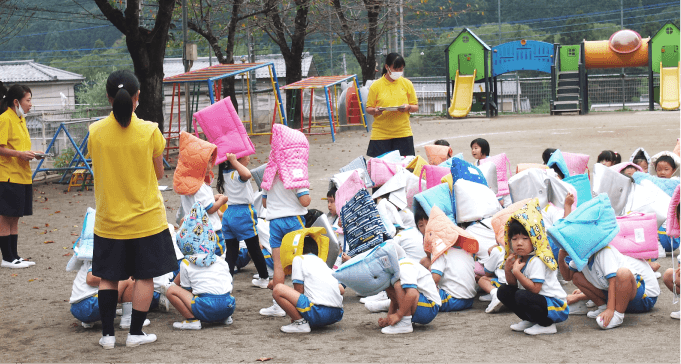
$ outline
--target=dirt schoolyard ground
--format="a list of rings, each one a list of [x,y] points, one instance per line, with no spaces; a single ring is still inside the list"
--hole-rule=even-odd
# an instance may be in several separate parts
[[[513,313],[485,314],[486,303],[476,300],[473,308],[459,313],[443,313],[427,326],[416,325],[413,334],[390,336],[381,334],[376,320],[382,315],[369,313],[350,289],[344,297],[344,317],[341,322],[305,335],[286,335],[278,327],[288,323],[288,318],[260,317],[258,309],[272,305],[271,291],[251,287],[251,276],[256,272],[252,263],[235,276],[233,295],[237,300],[232,326],[206,325],[199,331],[178,331],[171,324],[182,319],[174,308],[168,313],[153,311],[148,316],[152,323],[145,331],[158,335],[158,342],[131,349],[125,347],[126,330],[117,329],[117,347],[113,350],[103,350],[98,344],[102,326],[86,331],[70,313],[69,299],[75,274],[64,270],[72,252],[71,247],[81,230],[83,216],[88,206],[94,207],[93,191],[66,191],[66,185],[35,183],[34,215],[19,220],[19,253],[37,262],[36,266],[25,269],[0,269],[0,362],[253,362],[260,358],[271,358],[275,362],[635,362],[679,362],[679,321],[670,318],[670,313],[679,309],[679,304],[672,305],[673,294],[659,281],[662,291],[652,312],[645,314],[627,314],[622,327],[606,331],[599,329],[595,321],[584,316],[573,316],[558,325],[558,334],[534,337],[511,331],[509,325],[519,321]],[[637,147],[643,147],[652,155],[663,150],[672,150],[680,133],[679,112],[661,112],[594,113],[584,116],[522,116],[491,119],[471,118],[459,120],[412,119],[417,154],[425,156],[423,147],[437,139],[448,139],[455,153],[461,152],[471,161],[469,143],[479,136],[489,141],[492,155],[506,151],[514,170],[517,163],[541,162],[541,152],[548,147],[588,154],[592,166],[601,150],[608,149],[621,153],[624,162]],[[338,133],[336,143],[331,143],[330,135],[310,136],[309,176],[311,184],[312,207],[326,212],[326,194],[329,177],[354,158],[365,153],[369,140],[368,134],[359,130]],[[251,160],[251,168],[266,162],[269,152],[268,137],[255,137],[257,153]],[[169,221],[173,223],[180,199],[176,193],[163,191]],[[173,171],[169,170],[159,184],[172,186]],[[672,266],[672,258],[659,259],[663,271]],[[571,283],[563,287],[570,293],[574,288]]]

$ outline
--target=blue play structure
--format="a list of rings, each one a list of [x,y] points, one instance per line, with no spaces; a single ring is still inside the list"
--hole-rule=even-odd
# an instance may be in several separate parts
[[[555,53],[555,45],[539,41],[526,40],[526,41],[521,40],[502,44],[492,48],[492,77],[496,77],[505,73],[522,70],[532,70],[547,73],[551,73],[551,67],[553,64],[553,60]]]

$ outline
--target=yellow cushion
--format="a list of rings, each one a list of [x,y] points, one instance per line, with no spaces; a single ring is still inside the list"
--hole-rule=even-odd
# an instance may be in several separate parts
[[[413,169],[413,174],[417,176],[420,176],[421,171],[424,165],[428,165],[429,163],[422,157],[418,155],[405,167],[408,169]]]
[[[303,256],[304,239],[307,235],[311,237],[317,242],[318,248],[318,257],[324,261],[327,260],[329,249],[329,238],[322,234],[326,234],[326,229],[319,227],[312,227],[298,230],[286,234],[282,240],[282,244],[280,248],[280,259],[284,273],[288,275],[292,274],[292,263],[295,256]]]

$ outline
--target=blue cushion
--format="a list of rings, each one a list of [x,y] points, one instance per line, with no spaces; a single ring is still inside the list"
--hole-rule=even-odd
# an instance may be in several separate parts
[[[73,246],[75,256],[80,260],[92,260],[93,254],[94,230],[95,218],[96,212],[93,208],[88,208],[84,218],[83,225],[80,236]]]
[[[560,150],[558,148],[551,156],[547,162],[547,166],[551,169],[554,165],[558,167],[561,172],[563,173],[564,177],[569,177],[570,173],[565,160]]]
[[[333,273],[333,276],[341,283],[351,288],[360,295],[365,296],[369,296],[374,295],[384,290],[399,280],[399,262],[396,250],[391,241],[382,243],[370,250],[356,256],[349,260]]]
[[[564,178],[563,181],[572,185],[576,189],[577,193],[577,207],[581,206],[583,203],[588,201],[592,199],[591,187],[587,172],[584,174],[579,174]]]
[[[463,153],[459,153],[450,158],[443,162],[438,165],[438,166],[447,168],[451,168],[453,158],[455,158],[463,160]]]
[[[615,212],[607,195],[603,193],[583,204],[565,218],[560,220],[547,230],[547,235],[550,243],[566,251],[575,263],[580,272],[587,264],[591,256],[605,247],[613,240],[620,230],[616,220]]]
[[[385,227],[374,202],[365,188],[356,193],[354,197],[350,200],[342,207],[340,215],[344,232],[345,242],[348,246],[348,255],[353,256],[368,250],[383,242],[383,236],[386,232]]]
[[[466,180],[483,184],[486,186],[488,186],[487,182],[482,172],[479,168],[468,162],[462,159],[452,158],[451,175],[452,173],[453,183],[455,183],[462,178]]]
[[[668,179],[650,175],[651,174],[640,172],[635,172],[633,176],[632,176],[636,184],[640,184],[644,180],[649,180],[659,187],[668,195],[672,197],[675,189],[680,183],[680,181],[676,179]]]
[[[414,209],[421,208],[429,217],[432,206],[437,206],[454,222],[456,222],[455,214],[453,208],[453,194],[450,192],[448,183],[443,183],[415,195],[413,203]]]

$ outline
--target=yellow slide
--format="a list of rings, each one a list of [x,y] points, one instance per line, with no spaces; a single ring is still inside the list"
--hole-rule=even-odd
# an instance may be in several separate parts
[[[662,63],[660,63],[660,105],[663,110],[676,110],[681,106],[680,101],[680,72],[679,74],[680,67],[662,67]]]
[[[473,75],[459,75],[458,69],[456,72],[454,92],[450,107],[448,111],[450,116],[456,118],[462,118],[467,116],[471,109],[473,96],[473,87],[477,70],[474,70]]]

